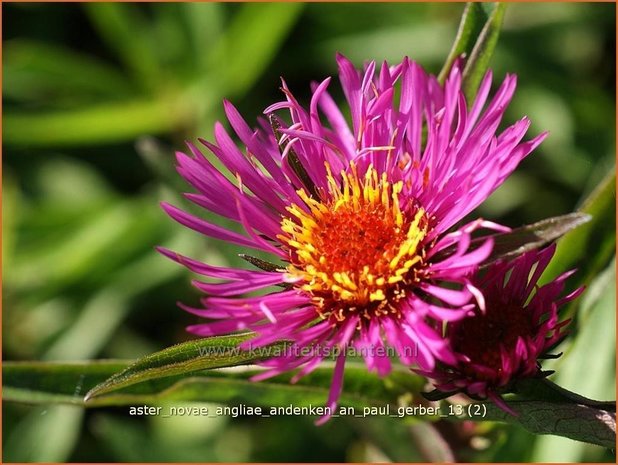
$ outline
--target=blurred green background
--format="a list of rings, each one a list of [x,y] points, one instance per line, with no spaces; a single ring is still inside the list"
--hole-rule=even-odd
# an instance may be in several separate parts
[[[179,195],[186,188],[173,169],[173,154],[186,138],[209,137],[215,120],[222,119],[222,98],[230,99],[252,125],[265,107],[281,98],[278,77],[283,76],[301,101],[308,102],[310,82],[336,73],[335,52],[343,52],[359,66],[367,59],[398,61],[406,54],[437,74],[454,39],[463,4],[229,4],[207,3],[170,4],[3,4],[3,359],[78,360],[97,358],[135,358],[190,338],[183,328],[196,320],[176,307],[176,300],[197,304],[199,296],[190,286],[188,272],[158,255],[152,248],[158,244],[219,264],[241,264],[237,249],[204,239],[167,219],[157,204],[162,200],[185,205]],[[554,437],[535,437],[515,427],[495,424],[437,424],[432,438],[420,423],[391,435],[394,419],[337,420],[317,429],[309,418],[129,418],[124,408],[84,411],[70,406],[32,407],[4,402],[3,407],[4,461],[424,461],[453,459],[467,461],[615,461],[604,449]],[[479,210],[478,214],[514,227],[573,210],[604,176],[615,169],[615,4],[510,4],[492,65],[498,80],[508,71],[519,75],[518,90],[506,118],[509,123],[525,114],[533,120],[530,136],[549,129],[550,137]],[[598,260],[588,255],[577,263],[596,278],[580,306],[575,336],[567,342],[557,381],[581,394],[606,400],[615,396],[615,271],[606,253]],[[339,101],[343,96],[334,82],[331,88]]]

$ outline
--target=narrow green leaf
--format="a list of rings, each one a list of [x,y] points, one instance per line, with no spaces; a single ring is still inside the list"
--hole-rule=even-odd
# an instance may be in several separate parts
[[[80,360],[95,357],[121,324],[130,311],[130,304],[126,296],[119,293],[112,287],[100,291],[85,305],[83,309],[67,329],[62,331],[59,336],[44,353],[42,358],[47,360],[62,359]]]
[[[497,43],[506,7],[506,3],[498,2],[470,2],[466,4],[455,40],[438,78],[440,82],[444,83],[455,61],[462,56],[465,60],[465,66],[463,72],[463,88],[466,98],[469,103],[473,102],[480,83],[488,68],[490,59]]]
[[[590,221],[590,216],[584,213],[575,212],[568,214],[539,221],[539,222],[514,229],[507,233],[496,234],[491,236],[494,240],[494,247],[490,256],[485,262],[485,266],[497,260],[503,259],[510,260],[524,253],[541,247],[559,238],[568,232]],[[482,243],[483,239],[476,239],[473,243]]]
[[[13,112],[4,116],[3,123],[3,131],[4,141],[7,145],[37,147],[77,146],[97,143],[126,141],[145,134],[157,134],[169,132],[186,124],[191,118],[191,113],[178,100],[168,100],[140,101],[134,101],[100,104],[71,110],[43,112],[34,114]]]
[[[264,354],[274,351],[276,347],[267,347],[263,350],[247,351],[239,349],[238,345],[251,337],[250,333],[237,335],[221,336],[198,339],[179,344],[147,356],[137,361],[125,370],[111,377],[94,388],[86,395],[88,399],[127,386],[149,380],[169,376],[194,372],[199,370],[248,364],[264,358]]]
[[[543,435],[548,434],[577,440],[606,447],[615,447],[616,433],[616,401],[596,401],[567,390],[546,379],[539,379],[524,379],[516,383],[512,389],[512,394],[506,394],[505,402],[518,415],[512,415],[491,402],[485,402],[456,407],[455,411],[460,418],[478,421],[502,421],[520,425],[530,432]]]
[[[102,360],[100,361],[78,362],[43,362],[39,361],[17,362],[4,361],[2,365],[3,381],[3,400],[7,400],[33,404],[43,404],[62,403],[83,406],[85,394],[95,386],[103,382],[114,374],[126,368],[131,363],[128,361]]]
[[[24,288],[41,287],[40,280],[53,291],[71,281],[78,282],[109,253],[110,249],[126,236],[140,211],[129,204],[108,202],[92,202],[89,208],[96,208],[96,212],[84,222],[77,220],[67,228],[59,227],[59,233],[69,236],[59,244],[58,234],[54,234],[51,228],[46,231],[48,235],[55,239],[55,242],[42,241],[38,243],[30,243],[20,251],[20,258],[11,272],[10,282],[12,286]],[[139,220],[147,220],[146,215],[139,215]]]
[[[261,259],[247,254],[239,254],[239,258],[240,257],[258,268],[266,271],[275,272],[280,272],[285,269],[285,268],[280,265],[277,265]]]
[[[576,212],[565,215],[550,218],[514,229],[509,232],[492,234],[473,239],[471,249],[479,247],[489,238],[494,239],[494,246],[491,254],[484,263],[483,268],[498,260],[510,260],[526,252],[543,246],[560,237],[590,220],[590,216],[580,212]],[[455,246],[446,250],[442,256],[446,256],[454,251]]]
[[[181,269],[149,251],[149,252],[128,263],[118,271],[107,273],[105,284],[85,305],[82,310],[67,329],[63,331],[45,351],[41,358],[47,360],[83,360],[97,356],[101,350],[116,333],[133,306],[133,301],[136,297],[161,284],[167,282],[181,273]],[[173,249],[187,243],[186,232],[182,231],[164,244]],[[135,276],[140,276],[140,280],[135,280]]]
[[[14,256],[17,236],[17,227],[20,222],[21,212],[22,195],[17,180],[9,169],[6,168],[2,177],[2,190],[3,194],[2,205],[2,272],[6,281],[7,270],[11,270]]]
[[[518,397],[528,400],[544,401],[554,403],[567,403],[583,405],[615,412],[616,408],[615,401],[599,401],[590,399],[575,392],[570,391],[545,378],[531,378],[521,380],[516,383],[512,390]]]
[[[98,282],[107,284],[117,271],[120,265],[134,259],[137,254],[146,254],[153,257],[151,244],[163,238],[166,231],[165,223],[158,210],[151,202],[150,197],[124,202],[113,202],[114,198],[111,196],[104,201],[92,201],[85,203],[84,208],[77,211],[79,216],[71,218],[62,218],[58,212],[50,211],[47,203],[39,204],[33,214],[58,214],[64,221],[37,230],[30,225],[26,226],[39,233],[38,240],[27,242],[19,249],[19,258],[11,269],[9,281],[12,287],[27,292],[35,288],[42,297],[50,297],[59,293],[62,288],[77,283],[85,284]],[[125,282],[123,288],[136,288],[135,282],[128,286]],[[59,171],[55,174],[68,174],[68,171]],[[66,182],[70,182],[70,177],[61,178]],[[51,199],[51,195],[47,190],[47,194]]]
[[[52,44],[29,40],[11,40],[4,45],[3,73],[3,95],[15,99],[40,103],[42,100],[59,99],[74,102],[80,98],[91,97],[110,97],[114,99],[131,94],[131,84],[118,70],[90,55],[81,54]]]
[[[485,3],[469,2],[465,5],[455,40],[441,71],[438,76],[439,83],[444,84],[455,60],[463,55],[469,57],[484,26],[489,19],[490,15],[496,4],[491,2]]]
[[[200,415],[170,416],[166,417],[158,416],[150,417],[145,421],[132,421],[127,419],[127,415],[120,415],[116,412],[102,412],[89,419],[89,426],[95,437],[98,450],[105,451],[106,460],[113,463],[123,462],[130,463],[181,463],[246,462],[250,460],[249,454],[250,444],[245,434],[237,433],[233,424],[231,429],[225,427],[231,423],[226,417],[210,418]],[[193,404],[193,406],[200,407],[204,404]]]
[[[160,64],[158,60],[156,43],[152,40],[153,35],[145,18],[141,15],[137,5],[126,3],[114,3],[105,2],[99,3],[82,4],[84,9],[103,40],[111,50],[117,53],[120,59],[125,65],[134,74],[136,83],[144,86],[148,89],[154,88],[161,75]]]
[[[179,4],[181,9],[186,23],[192,47],[193,57],[198,69],[203,71],[207,68],[208,60],[208,52],[219,37],[223,28],[223,17],[222,4],[215,2],[183,2]]]
[[[489,62],[496,46],[504,16],[507,4],[498,1],[494,6],[470,53],[463,71],[463,88],[466,98],[469,103],[473,102],[480,83],[489,66]],[[483,5],[486,12],[487,5]]]
[[[3,463],[30,462],[50,462],[60,463],[68,461],[73,450],[79,439],[84,411],[78,407],[67,405],[40,406],[33,410],[17,424],[7,428],[6,439],[3,445]]]
[[[159,64],[165,70],[173,70],[174,77],[188,77],[195,72],[195,63],[194,58],[190,52],[191,41],[188,28],[185,23],[181,4],[174,2],[166,2],[153,6],[149,19],[148,30],[153,37],[149,38],[156,43],[156,54]]]
[[[154,380],[151,385],[159,388],[159,392],[155,391],[143,384],[132,386],[128,389],[115,391],[87,401],[85,406],[89,406],[91,402],[110,405],[132,405],[139,403],[182,401],[216,402],[233,406],[239,404],[254,405],[268,408],[293,406],[297,407],[324,406],[327,400],[332,379],[333,367],[326,364],[294,384],[290,384],[291,374],[285,374],[265,381],[253,382],[248,379],[259,372],[249,367],[245,370],[226,369],[202,371],[189,376],[184,376]],[[408,373],[398,372],[384,379],[368,373],[365,367],[351,365],[346,368],[344,387],[340,400],[340,405],[351,406],[360,409],[371,406],[394,404],[397,396],[408,392],[416,380],[416,393],[422,385]]]
[[[615,253],[616,237],[616,175],[614,168],[607,175],[584,201],[578,209],[580,213],[590,215],[592,221],[563,237],[558,241],[556,253],[540,280],[544,282],[575,266],[579,268],[579,275],[583,277],[580,283],[589,283],[593,277],[606,267],[608,262]]]
[[[301,13],[303,7],[303,3],[246,3],[241,6],[213,52],[210,61],[210,68],[218,73],[227,93],[241,94],[250,88],[273,58]]]
[[[126,361],[100,361],[83,363],[5,362],[3,366],[3,400],[30,403],[66,403],[88,407],[158,404],[162,402],[183,401],[216,402],[236,406],[242,404],[265,407],[312,406],[325,405],[332,377],[332,366],[325,365],[295,384],[290,384],[290,373],[262,382],[252,382],[248,379],[257,372],[252,367],[197,371],[188,376],[181,370],[168,369],[166,377],[142,376],[140,382],[98,382],[121,368],[126,377],[131,368]],[[615,411],[570,402],[539,400],[528,400],[515,397],[506,401],[519,414],[516,418],[490,403],[471,404],[470,410],[463,408],[463,415],[447,415],[444,419],[455,420],[468,419],[476,421],[502,421],[519,424],[535,434],[553,434],[608,447],[615,443]],[[397,413],[395,406],[408,403],[420,397],[418,393],[425,382],[423,378],[411,374],[406,370],[395,370],[383,380],[368,372],[362,364],[350,363],[346,368],[341,404],[355,408],[356,413],[362,414],[365,407],[390,404],[391,415]],[[97,394],[84,401],[83,393],[88,390]],[[445,415],[449,409],[443,408],[441,412]],[[109,379],[119,379],[117,374]]]
[[[564,355],[551,366],[557,373],[551,379],[563,387],[589,397],[604,399],[615,398],[616,380],[616,332],[615,328],[616,318],[616,284],[615,263],[612,259],[609,267],[595,278],[580,299],[580,303],[577,313],[577,327],[572,329],[574,336],[565,340]],[[600,457],[602,451],[587,444],[569,441],[562,438],[548,436],[539,439],[535,444],[532,460],[537,462],[558,461],[562,462],[597,461],[594,457]],[[595,347],[592,355],[591,347]]]
[[[320,406],[325,404],[331,384],[333,368],[328,362],[294,384],[290,384],[291,374],[285,374],[260,382],[253,382],[248,379],[260,371],[250,367],[238,367],[219,370],[203,370],[194,372],[189,376],[177,374],[159,378],[152,377],[136,384],[116,385],[114,391],[108,391],[84,401],[84,393],[104,384],[104,380],[121,370],[127,371],[131,365],[128,361],[105,361],[74,363],[50,362],[4,362],[3,367],[3,400],[34,404],[61,403],[91,407],[133,405],[159,403],[163,401],[191,401],[268,406]],[[417,396],[425,381],[406,370],[395,370],[388,376],[382,379],[368,372],[362,363],[349,362],[346,368],[341,404],[360,408],[389,404],[396,405],[398,397],[403,396],[410,400]]]
[[[486,411],[482,418],[470,417],[466,419],[500,421],[519,424],[529,431],[536,434],[550,434],[590,443],[613,449],[616,445],[616,416],[615,412],[605,410],[574,403],[558,403],[530,400],[512,400],[507,402],[510,407],[520,415],[516,417],[508,413],[491,403],[478,404],[480,411]]]

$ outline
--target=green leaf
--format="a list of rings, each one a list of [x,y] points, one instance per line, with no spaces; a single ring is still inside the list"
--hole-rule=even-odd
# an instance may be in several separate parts
[[[62,333],[44,353],[43,358],[47,360],[59,359],[64,360],[81,360],[96,356],[118,329],[131,310],[133,299],[138,295],[180,274],[181,270],[172,264],[161,260],[157,254],[148,253],[129,263],[109,276],[109,284],[99,291],[88,301],[70,327]],[[173,239],[171,246],[178,245],[186,238],[184,233]],[[135,275],[142,277],[138,281],[134,280]]]
[[[271,346],[259,351],[245,351],[238,348],[240,344],[251,337],[251,332],[239,335],[219,336],[215,337],[198,339],[179,344],[147,356],[137,361],[126,369],[93,388],[87,395],[88,399],[127,386],[149,380],[207,369],[233,366],[252,363],[263,358],[260,352],[268,353],[276,350]]]
[[[251,443],[245,435],[232,433],[225,427],[231,422],[226,417],[212,418],[197,415],[166,417],[150,417],[147,422],[141,421],[127,421],[126,415],[119,415],[115,412],[101,412],[90,419],[89,425],[94,434],[99,450],[105,450],[107,459],[111,462],[180,463],[207,463],[227,461],[244,462],[249,460],[248,452]],[[224,437],[228,447],[222,447],[218,441]],[[204,404],[191,404],[196,407]]]
[[[148,89],[152,89],[161,76],[160,64],[158,60],[156,43],[152,40],[153,34],[145,18],[141,15],[137,5],[125,3],[105,3],[82,4],[84,9],[103,40],[112,51],[116,52],[119,58],[134,75],[136,83],[143,85]]]
[[[242,403],[262,407],[314,406],[323,405],[327,397],[332,377],[332,367],[326,364],[295,384],[290,384],[290,373],[260,382],[252,382],[248,379],[259,371],[249,367],[240,367],[217,370],[199,370],[186,377],[188,371],[186,362],[184,372],[172,363],[163,376],[141,374],[139,382],[131,372],[140,372],[126,361],[99,361],[84,363],[6,362],[3,366],[3,400],[30,403],[66,403],[91,407],[154,404],[183,401],[216,402],[236,406]],[[558,396],[555,401],[523,399],[519,396],[506,401],[520,416],[512,416],[490,403],[473,404],[470,411],[478,414],[449,415],[446,420],[469,419],[477,421],[503,421],[519,424],[535,434],[554,434],[608,447],[616,438],[611,428],[615,426],[615,412],[604,409],[566,401]],[[354,407],[359,415],[365,407],[385,405],[407,405],[419,397],[419,391],[425,383],[424,379],[403,369],[397,369],[383,379],[367,372],[362,363],[350,362],[346,368],[343,392],[340,401],[342,405]],[[187,360],[186,354],[178,354],[178,365]],[[89,389],[90,399],[85,402],[83,394]],[[105,381],[100,382],[118,370],[124,370]],[[391,414],[397,412],[391,406]]]
[[[277,51],[282,45],[285,38],[298,18],[304,5],[300,3],[246,3],[241,6],[213,52],[211,57],[210,68],[217,72],[226,92],[240,94],[249,89],[274,57]]]
[[[494,238],[494,246],[491,254],[483,265],[486,266],[497,260],[510,260],[524,253],[541,247],[559,238],[568,232],[590,221],[590,216],[584,213],[575,212],[568,214],[539,221],[539,222],[513,229],[511,232],[495,234],[490,236]],[[481,244],[485,238],[480,238],[473,241],[473,247],[477,244]]]
[[[564,349],[564,356],[554,361],[551,368],[557,370],[553,380],[568,389],[591,397],[608,398],[615,395],[615,385],[616,333],[615,329],[616,313],[616,276],[615,261],[612,260],[606,270],[599,274],[580,298],[581,302],[575,328],[571,328],[571,336],[564,342],[568,344]],[[595,350],[592,358],[589,349],[594,346]]]
[[[566,235],[558,241],[556,253],[540,280],[546,282],[561,273],[575,266],[579,267],[579,275],[583,277],[580,283],[589,283],[594,276],[604,269],[615,252],[616,240],[616,212],[615,208],[616,196],[616,174],[614,168],[606,176],[584,201],[578,209],[580,213],[590,215],[591,219],[587,224]]]
[[[467,417],[467,419],[480,420],[501,421],[519,424],[529,431],[536,434],[550,434],[590,443],[613,449],[616,443],[616,416],[615,412],[574,403],[559,403],[531,400],[511,400],[506,403],[518,413],[516,417],[504,411],[495,405],[490,403],[477,404],[482,411],[486,408],[483,418]]]
[[[73,224],[69,223],[70,228],[59,227],[60,234],[55,234],[51,228],[44,232],[53,240],[49,242],[45,240],[27,244],[20,252],[19,260],[11,271],[9,282],[14,287],[27,289],[41,286],[41,280],[53,291],[68,283],[83,280],[84,275],[96,266],[102,258],[107,256],[111,248],[125,237],[130,230],[130,226],[141,211],[129,204],[114,203],[109,202],[91,202],[90,208],[96,209],[92,216],[83,221],[76,220]],[[67,238],[59,244],[58,237],[61,233]],[[139,215],[139,220],[147,220],[146,215]]]
[[[468,2],[465,7],[456,37],[450,52],[438,78],[440,82],[444,83],[455,61],[463,55],[466,59],[463,74],[463,87],[468,103],[472,102],[482,78],[487,70],[489,63],[497,42],[506,7],[506,4],[499,2]]]
[[[475,45],[466,61],[466,64],[463,71],[463,88],[466,98],[469,103],[473,102],[477,92],[479,85],[489,66],[489,62],[493,53],[497,43],[507,4],[502,2],[496,2],[485,24],[476,41]],[[488,9],[488,5],[480,3],[476,5],[482,5],[484,10]]]
[[[269,262],[253,256],[246,254],[239,254],[238,256],[250,263],[256,267],[262,270],[273,272],[277,272],[282,270],[281,266]]]
[[[239,367],[216,370],[199,370],[186,377],[185,373],[146,378],[137,384],[117,383],[111,387],[105,380],[114,378],[114,373],[125,373],[132,367],[129,361],[102,360],[104,361],[75,363],[57,362],[4,362],[3,367],[3,400],[34,404],[61,403],[91,407],[131,405],[159,403],[163,401],[192,401],[255,405],[264,407],[277,406],[320,406],[325,404],[331,384],[333,370],[331,364],[326,363],[294,384],[290,384],[291,374],[285,374],[260,382],[253,382],[248,379],[260,371],[250,367]],[[360,408],[377,405],[396,404],[400,395],[410,400],[417,395],[425,380],[403,369],[395,370],[388,376],[382,379],[368,372],[362,364],[347,362],[344,386],[340,404]],[[97,393],[84,402],[84,394],[88,391]],[[107,386],[107,390],[103,390],[100,386]]]
[[[530,378],[520,380],[513,386],[512,391],[517,397],[526,400],[544,401],[554,403],[573,403],[615,412],[615,401],[599,401],[591,399],[566,389],[545,378]]]
[[[119,71],[92,56],[78,53],[58,46],[31,40],[13,40],[6,43],[4,47],[3,74],[3,93],[6,97],[39,103],[46,100],[62,98],[73,102],[84,97],[111,97],[115,99],[119,97],[129,95],[131,91],[131,85]]]
[[[36,230],[38,240],[27,242],[19,249],[19,258],[10,272],[8,281],[12,287],[28,292],[33,289],[38,289],[40,297],[57,295],[62,288],[78,283],[85,287],[87,283],[98,284],[102,282],[107,283],[121,264],[126,263],[140,253],[153,257],[151,244],[162,239],[166,228],[159,211],[151,202],[150,198],[144,199],[139,198],[126,203],[114,202],[112,196],[108,201],[89,201],[77,212],[82,213],[71,220],[65,217],[61,223],[53,226]],[[62,216],[51,210],[48,203],[44,202],[32,214]],[[66,182],[70,182],[69,171],[58,171],[54,174],[68,174],[61,178]],[[135,288],[135,282],[130,285],[123,283],[122,288]],[[35,229],[30,224],[21,227]],[[47,191],[48,199],[53,194]],[[60,167],[59,163],[51,166]]]
[[[39,361],[17,362],[6,361],[2,363],[3,383],[3,400],[34,404],[48,404],[57,403],[83,406],[85,393],[98,384],[103,382],[115,373],[126,368],[131,363],[128,361],[103,360],[99,361],[79,362],[43,362]]]
[[[6,280],[7,270],[11,270],[16,247],[16,241],[18,232],[17,227],[21,218],[22,208],[21,210],[22,196],[18,183],[12,172],[6,168],[2,180],[2,188],[3,194],[2,207],[2,269],[3,275]]]
[[[187,27],[191,43],[192,51],[192,58],[195,62],[198,69],[202,71],[206,70],[208,62],[208,53],[205,52],[210,49],[219,37],[223,28],[223,19],[222,4],[215,2],[183,2],[178,4],[182,11]]]
[[[84,413],[83,409],[68,405],[40,406],[33,410],[16,425],[11,425],[6,434],[6,441],[3,445],[3,462],[7,463],[24,462],[65,462],[69,460],[70,455],[79,439]]]
[[[590,220],[590,216],[580,212],[576,212],[565,215],[550,218],[514,229],[508,232],[492,234],[473,239],[470,248],[475,249],[482,245],[489,238],[493,238],[494,246],[490,255],[483,264],[483,268],[498,260],[510,260],[524,253],[541,247],[560,237]],[[455,245],[439,255],[439,257],[446,256],[455,250]]]
[[[465,54],[466,58],[470,55],[478,38],[492,11],[495,7],[495,3],[483,3],[469,2],[465,5],[455,40],[441,71],[438,76],[439,83],[444,84],[453,65],[456,59]]]
[[[611,448],[615,447],[616,415],[616,401],[596,401],[567,390],[544,378],[532,378],[518,381],[511,389],[504,399],[506,403],[517,415],[512,415],[491,402],[474,403],[466,407],[457,406],[455,412],[463,419],[502,421],[520,425],[530,432],[537,434],[550,434]]]
[[[461,55],[466,59],[463,74],[463,87],[468,103],[472,102],[482,78],[485,73],[497,42],[506,7],[506,4],[498,2],[470,2],[466,4],[455,40],[438,78],[443,85],[454,63]]]
[[[148,29],[152,37],[156,44],[156,55],[159,62],[165,73],[169,70],[173,70],[174,77],[188,77],[195,72],[195,64],[193,56],[189,53],[191,42],[188,29],[185,23],[181,3],[167,2],[155,6],[151,11],[150,23]]]
[[[100,104],[70,110],[41,112],[36,114],[25,112],[13,112],[4,116],[3,123],[3,131],[4,141],[7,145],[37,147],[78,146],[104,142],[106,143],[124,141],[146,134],[157,134],[169,132],[186,124],[191,118],[191,113],[181,102],[174,100],[136,100],[132,101]]]
[[[565,354],[550,367],[556,370],[556,374],[552,377],[553,381],[570,390],[591,397],[605,399],[615,397],[616,381],[616,333],[615,329],[616,315],[616,284],[615,263],[612,259],[609,267],[593,281],[581,298],[577,316],[577,327],[574,331],[575,337],[568,338],[565,342],[569,344],[564,350]],[[599,461],[603,451],[586,444],[569,441],[556,437],[542,437],[536,442],[532,459],[534,462],[558,461],[562,462]],[[589,350],[594,346],[594,354]]]

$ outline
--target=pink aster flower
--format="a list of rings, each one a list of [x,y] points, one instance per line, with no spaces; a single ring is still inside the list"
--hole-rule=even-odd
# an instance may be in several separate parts
[[[498,262],[490,266],[474,283],[483,292],[486,307],[484,312],[477,308],[468,317],[449,323],[445,337],[450,341],[457,363],[440,363],[433,371],[419,370],[420,373],[432,379],[435,386],[442,392],[463,392],[476,399],[490,398],[506,411],[515,414],[500,397],[500,393],[509,389],[514,381],[524,378],[541,377],[551,373],[542,371],[538,359],[556,357],[548,354],[566,335],[564,329],[570,320],[559,321],[559,308],[576,298],[584,290],[583,286],[562,297],[565,281],[574,271],[567,272],[542,287],[538,287],[537,282],[555,252],[555,244],[541,251],[531,251],[510,262]]]
[[[290,349],[261,363],[267,369],[255,377],[256,381],[298,368],[294,381],[316,368],[322,360],[339,348],[328,405],[333,410],[342,387],[346,348],[361,349],[367,368],[385,376],[392,369],[387,347],[406,365],[432,370],[438,361],[452,363],[456,361],[440,330],[444,321],[457,321],[476,305],[482,306],[482,295],[468,278],[493,249],[491,240],[471,250],[471,233],[481,227],[505,229],[480,219],[453,230],[454,226],[491,194],[546,135],[522,142],[530,122],[524,118],[497,134],[502,117],[515,89],[516,77],[508,75],[488,104],[492,73],[485,75],[476,99],[468,109],[461,87],[461,68],[454,66],[444,86],[407,58],[395,66],[368,64],[361,73],[344,56],[337,56],[340,81],[351,111],[351,128],[327,90],[331,78],[315,84],[308,108],[301,106],[283,81],[284,100],[265,109],[271,123],[261,119],[259,128],[253,131],[229,102],[224,103],[227,119],[244,147],[240,150],[221,124],[215,124],[215,143],[199,140],[227,168],[227,178],[192,143],[188,143],[190,154],[177,153],[178,171],[198,192],[186,194],[188,199],[207,210],[240,224],[245,233],[234,231],[189,214],[169,204],[162,204],[167,213],[180,223],[207,236],[245,248],[271,253],[274,265],[247,256],[260,270],[212,266],[161,248],[162,253],[197,273],[217,281],[194,281],[195,286],[206,294],[200,308],[183,308],[210,321],[187,328],[193,333],[205,337],[250,330],[256,335],[242,347],[258,347],[289,340]],[[289,112],[289,123],[274,114],[282,110]]]

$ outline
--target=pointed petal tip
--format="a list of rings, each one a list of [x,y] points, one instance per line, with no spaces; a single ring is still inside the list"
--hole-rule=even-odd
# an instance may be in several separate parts
[[[168,249],[162,246],[154,246],[154,250],[159,253],[167,257],[171,257],[170,258],[175,255],[175,253]]]

